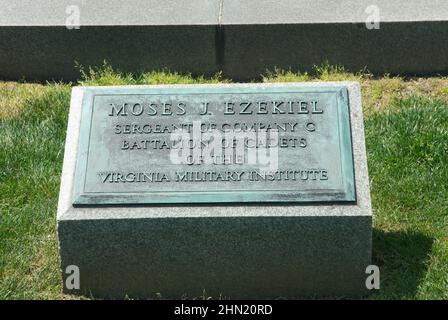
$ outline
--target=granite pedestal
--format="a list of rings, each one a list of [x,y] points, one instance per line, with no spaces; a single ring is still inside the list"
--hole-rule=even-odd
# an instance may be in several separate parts
[[[177,204],[73,206],[73,197],[76,161],[78,154],[82,104],[85,89],[77,86],[73,89],[68,127],[57,219],[63,281],[68,276],[64,271],[69,264],[79,266],[81,288],[77,290],[64,290],[69,293],[86,294],[104,298],[154,298],[159,293],[163,297],[176,298],[201,296],[204,290],[212,297],[248,298],[307,297],[358,297],[367,293],[365,268],[371,263],[371,245],[372,217],[359,83],[350,82],[331,83],[306,83],[309,88],[345,86],[348,91],[349,109],[355,182],[356,203],[265,203]],[[274,84],[249,84],[269,91]],[[204,85],[203,88],[244,86],[240,85]],[[283,84],[287,88],[305,84]]]

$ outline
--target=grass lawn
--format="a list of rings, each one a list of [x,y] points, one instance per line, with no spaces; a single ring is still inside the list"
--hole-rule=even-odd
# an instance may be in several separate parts
[[[265,76],[262,81],[266,82],[355,80],[361,82],[369,169],[374,215],[373,263],[381,268],[381,289],[371,294],[371,299],[448,299],[448,78],[405,79],[397,77],[376,78],[365,74],[352,74],[339,67],[317,67],[315,75],[276,71]],[[56,231],[56,212],[71,88],[72,84],[38,84],[0,81],[0,299],[69,299],[73,297],[61,294]],[[106,66],[100,70],[84,72],[79,84],[94,85],[203,83],[231,82],[218,76],[211,78],[185,76],[162,72],[144,74],[138,77],[121,74]]]

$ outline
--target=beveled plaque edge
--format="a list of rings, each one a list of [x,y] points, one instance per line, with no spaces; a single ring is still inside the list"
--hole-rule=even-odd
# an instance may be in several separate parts
[[[257,203],[322,204],[356,204],[356,191],[350,115],[350,104],[348,92],[348,84],[342,83],[338,86],[336,85],[326,86],[324,82],[319,85],[307,85],[312,83],[289,83],[285,84],[262,84],[200,85],[137,86],[118,86],[78,87],[83,89],[78,145],[74,178],[72,206],[136,205],[183,204]],[[341,160],[344,192],[328,194],[323,193],[319,194],[289,190],[263,191],[245,191],[243,195],[240,191],[212,192],[208,191],[194,192],[180,192],[176,191],[133,193],[105,193],[97,194],[84,192],[85,176],[87,165],[88,146],[93,112],[93,99],[94,95],[159,94],[189,94],[252,93],[259,92],[274,93],[291,92],[292,89],[302,93],[311,92],[335,92],[338,96],[339,137],[341,148]]]

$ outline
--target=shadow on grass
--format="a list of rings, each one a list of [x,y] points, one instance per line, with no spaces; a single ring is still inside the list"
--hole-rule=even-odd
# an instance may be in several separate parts
[[[374,228],[373,235],[373,264],[378,265],[380,269],[381,281],[381,285],[380,290],[372,296],[372,298],[383,299],[415,299],[419,285],[423,279],[426,272],[428,258],[434,239],[431,238],[421,233],[413,232],[385,232]]]

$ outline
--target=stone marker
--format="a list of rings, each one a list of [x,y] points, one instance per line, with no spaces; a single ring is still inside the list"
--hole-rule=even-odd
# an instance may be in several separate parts
[[[365,270],[371,260],[371,210],[359,84],[351,82],[320,83],[90,87],[74,87],[72,96],[58,210],[58,231],[64,287],[65,292],[91,294],[96,297],[155,297],[159,293],[169,298],[194,297],[206,292],[213,297],[262,298],[320,296],[358,296],[365,293]],[[80,288],[66,287],[66,283],[73,265],[80,269]]]

